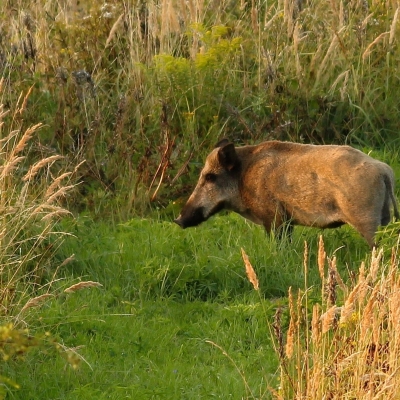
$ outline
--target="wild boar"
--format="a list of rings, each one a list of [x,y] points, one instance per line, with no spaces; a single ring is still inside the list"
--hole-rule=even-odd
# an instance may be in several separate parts
[[[374,236],[379,226],[386,225],[391,221],[390,207],[393,206],[394,216],[399,220],[399,214],[394,193],[394,174],[391,167],[349,146],[300,144],[277,141],[268,141],[260,144],[237,147],[232,143],[225,139],[220,141],[207,157],[196,187],[175,222],[183,228],[196,226],[223,209],[231,210],[256,223],[262,225],[269,234],[273,228],[279,236],[285,226],[290,232],[293,225],[299,225],[323,228],[333,228],[348,224],[355,228],[364,238],[370,247],[374,247]]]

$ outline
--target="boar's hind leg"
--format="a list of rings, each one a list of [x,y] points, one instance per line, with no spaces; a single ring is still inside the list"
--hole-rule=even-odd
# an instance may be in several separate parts
[[[375,220],[377,221],[371,220],[370,221],[366,221],[360,222],[359,221],[355,222],[348,221],[348,223],[354,227],[364,238],[367,242],[370,248],[372,249],[375,245],[375,243],[374,238],[379,226],[380,222],[381,221]]]
[[[383,226],[384,226],[388,225],[391,219],[390,208],[388,195],[387,197],[386,195],[382,210],[380,225]]]
[[[393,181],[389,177],[385,176],[384,179],[386,189],[384,203],[382,209],[381,217],[381,221],[380,226],[386,226],[391,221],[390,206],[392,203],[394,216],[396,220],[400,219],[399,210],[398,212],[397,203],[393,190]]]

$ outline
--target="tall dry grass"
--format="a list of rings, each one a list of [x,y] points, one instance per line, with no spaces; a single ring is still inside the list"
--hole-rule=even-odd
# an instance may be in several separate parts
[[[295,298],[289,290],[289,307],[290,321],[288,330],[285,334],[280,318],[276,318],[274,329],[280,364],[280,384],[277,390],[270,390],[276,399],[398,399],[400,395],[400,363],[398,355],[400,350],[400,285],[399,262],[399,240],[393,249],[390,257],[386,259],[382,249],[373,251],[368,262],[361,264],[358,274],[352,283],[346,284],[342,281],[336,265],[339,261],[334,258],[327,258],[321,236],[318,253],[318,266],[322,280],[322,297],[317,302],[307,288]],[[314,268],[309,264],[306,256],[307,268]]]
[[[55,155],[37,159],[36,147],[40,145],[39,134],[43,124],[27,125],[24,118],[31,89],[25,95],[21,95],[18,102],[7,110],[0,104],[0,315],[10,320],[17,316],[22,309],[30,308],[51,297],[52,280],[56,277],[59,266],[55,260],[56,251],[68,233],[60,231],[56,226],[59,219],[69,215],[67,197],[75,187],[79,165],[71,167],[69,171],[58,165],[61,156]],[[4,89],[4,80],[0,80],[0,98]],[[37,300],[29,303],[31,297]]]
[[[68,197],[78,183],[80,164],[67,167],[58,164],[63,157],[57,155],[38,157],[40,142],[39,134],[43,124],[28,125],[25,120],[31,89],[26,94],[20,96],[16,104],[7,108],[0,104],[0,340],[0,355],[2,362],[17,362],[32,348],[37,348],[41,351],[61,354],[73,368],[77,368],[81,361],[87,362],[76,350],[59,343],[47,332],[39,332],[36,325],[39,308],[63,293],[70,294],[80,289],[102,286],[97,282],[89,281],[79,282],[63,290],[54,286],[59,279],[59,272],[73,259],[73,255],[64,260],[57,260],[57,252],[68,233],[59,229],[59,220],[71,214],[68,208]],[[16,382],[3,375],[3,369],[0,374],[0,399],[6,398],[10,389],[18,389],[23,382]],[[0,99],[3,95],[4,80],[0,78]]]

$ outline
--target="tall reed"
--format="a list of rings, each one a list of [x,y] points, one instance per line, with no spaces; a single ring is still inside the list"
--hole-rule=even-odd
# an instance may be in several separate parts
[[[80,165],[69,165],[67,169],[57,163],[63,158],[58,155],[38,157],[37,146],[40,146],[39,133],[43,124],[26,125],[25,114],[29,108],[30,90],[24,96],[20,96],[18,102],[7,109],[4,105],[0,105],[0,320],[0,356],[2,362],[16,362],[33,348],[39,348],[39,351],[61,353],[73,368],[77,368],[80,361],[87,362],[76,350],[59,343],[47,332],[41,332],[37,324],[39,308],[63,293],[55,284],[59,278],[59,272],[73,259],[73,255],[62,261],[57,261],[57,252],[68,232],[60,231],[58,221],[71,214],[68,208],[68,198],[78,183]],[[6,398],[8,390],[20,388],[22,382],[16,382],[5,376],[2,368],[0,375],[0,399]],[[84,288],[101,286],[99,282],[87,281],[74,284],[63,291],[68,294]],[[5,81],[0,78],[0,99],[4,89]]]
[[[35,147],[39,142],[38,137],[42,124],[27,126],[24,119],[30,92],[24,96],[20,96],[19,101],[6,112],[3,104],[0,108],[0,177],[0,314],[12,320],[31,296],[43,300],[48,298],[51,285],[47,285],[56,274],[57,267],[54,257],[67,232],[60,232],[56,225],[59,219],[71,213],[67,210],[68,196],[76,186],[77,166],[67,171],[57,164],[62,157],[54,155],[39,159]],[[0,80],[0,97],[5,84],[4,80]]]
[[[373,251],[368,264],[362,263],[358,275],[358,279],[352,284],[344,284],[337,270],[335,258],[329,260],[328,267],[323,265],[324,244],[321,236],[319,244],[318,260],[323,289],[320,301],[312,300],[308,290],[298,296],[295,303],[289,290],[290,322],[286,337],[286,352],[284,356],[280,353],[281,375],[280,389],[271,391],[276,399],[395,399],[400,397],[400,380],[398,379],[400,342],[399,330],[400,318],[400,283],[398,251],[399,241],[388,260],[384,258],[382,249]],[[274,330],[279,333],[283,329],[281,325]],[[279,344],[282,340],[282,333],[276,339]]]

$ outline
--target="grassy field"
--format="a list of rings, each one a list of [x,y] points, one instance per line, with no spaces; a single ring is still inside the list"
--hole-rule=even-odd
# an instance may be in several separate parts
[[[399,29],[400,8],[397,1],[262,1],[242,2],[203,0],[121,0],[103,4],[91,0],[58,2],[17,0],[0,2],[0,46],[0,399],[321,399],[400,399],[400,334],[399,223],[395,222],[378,233],[379,249],[372,251],[350,226],[328,231],[296,227],[292,242],[266,236],[262,229],[233,214],[218,215],[199,227],[183,231],[172,222],[193,186],[205,155],[221,136],[241,145],[272,139],[311,143],[351,144],[394,167],[398,198],[400,184],[398,66],[400,62]]]
[[[287,331],[289,321],[287,293],[290,286],[294,293],[308,293],[308,308],[321,301],[321,281],[317,264],[318,230],[299,228],[295,230],[294,244],[280,243],[266,237],[262,230],[233,215],[215,217],[202,227],[184,232],[170,222],[157,219],[136,219],[117,226],[92,221],[89,217],[79,216],[68,230],[76,236],[66,239],[58,256],[60,262],[74,253],[74,260],[62,267],[49,292],[53,295],[38,308],[34,308],[19,321],[31,327],[30,333],[38,335],[49,332],[43,345],[6,364],[2,373],[20,385],[20,389],[11,390],[11,398],[25,399],[128,398],[156,399],[193,398],[272,398],[269,388],[278,389],[280,377],[272,325],[279,305],[283,307],[282,330]],[[336,253],[337,268],[344,280],[349,283],[356,278],[362,259],[369,258],[367,246],[350,227],[324,233],[328,254]],[[256,271],[261,291],[255,291],[247,279],[240,249],[245,249]],[[68,293],[63,291],[77,281],[101,282],[102,287],[94,287]],[[308,268],[304,269],[304,240],[309,244]],[[49,343],[54,341],[61,344],[56,350]]]
[[[49,331],[68,348],[74,348],[83,359],[76,370],[67,365],[62,357],[35,351],[28,354],[23,362],[12,363],[6,374],[21,385],[21,389],[14,393],[15,398],[133,398],[241,398],[252,393],[258,398],[270,385],[276,386],[277,359],[274,354],[269,328],[276,305],[285,301],[273,296],[284,297],[288,285],[303,286],[301,244],[296,252],[284,253],[264,239],[259,229],[250,227],[235,218],[221,217],[209,227],[183,233],[170,223],[150,220],[136,220],[115,229],[79,219],[74,230],[78,238],[68,240],[62,248],[75,256],[75,261],[66,266],[65,278],[54,283],[52,293],[62,293],[49,300],[37,311],[28,316],[39,332]],[[261,268],[258,270],[262,291],[268,298],[256,296],[246,278],[240,255],[240,246],[251,250],[250,255]],[[71,284],[71,276],[102,282],[103,287],[87,289],[71,294],[63,294],[63,289]]]
[[[67,347],[74,348],[84,358],[76,371],[68,365],[62,357],[31,352],[22,363],[13,363],[14,373],[8,372],[23,387],[13,394],[17,398],[188,398],[237,398],[254,393],[257,397],[267,390],[267,383],[276,385],[277,362],[268,328],[268,319],[273,312],[274,306],[283,300],[262,300],[253,293],[245,278],[238,242],[246,236],[245,227],[233,219],[234,227],[227,229],[222,219],[210,233],[198,231],[186,238],[170,223],[142,219],[114,229],[96,224],[78,221],[75,232],[79,234],[79,240],[69,239],[64,249],[75,254],[75,261],[66,267],[65,278],[55,283],[52,291],[63,294],[51,299],[29,318],[41,318],[35,325],[39,332],[48,330]],[[90,278],[102,283],[103,288],[92,288],[65,295],[62,290],[70,284],[73,275],[84,280]],[[213,246],[212,256],[204,248],[213,242],[212,233],[229,233]],[[242,228],[242,233],[233,237],[235,228]],[[241,373],[245,375],[246,385],[241,377]],[[225,350],[234,362],[224,355]]]

